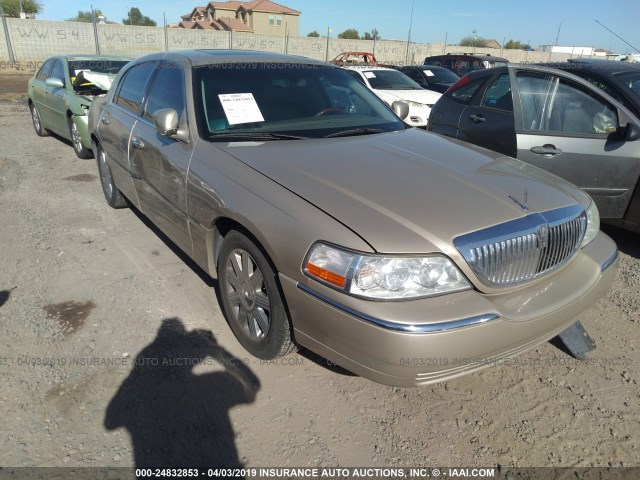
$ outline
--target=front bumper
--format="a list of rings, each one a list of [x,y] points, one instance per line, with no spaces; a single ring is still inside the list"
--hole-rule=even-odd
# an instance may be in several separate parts
[[[431,111],[431,108],[424,105],[420,107],[414,106],[410,106],[409,113],[404,120],[405,123],[411,126],[421,128],[426,128]]]
[[[448,380],[498,363],[502,360],[516,356],[554,337],[576,321],[577,317],[605,294],[615,279],[618,259],[616,245],[601,232],[587,247],[583,248],[569,264],[554,274],[516,291],[494,295],[486,295],[476,291],[470,291],[419,300],[396,302],[375,302],[349,297],[311,280],[303,284],[280,274],[280,279],[292,318],[296,340],[302,345],[357,374],[381,383],[397,386],[420,386]]]

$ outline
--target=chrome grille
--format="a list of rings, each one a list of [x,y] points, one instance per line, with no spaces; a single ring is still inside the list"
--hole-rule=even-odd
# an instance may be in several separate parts
[[[528,281],[554,271],[569,261],[577,252],[583,240],[587,224],[586,213],[581,206],[573,206],[541,213],[535,213],[525,217],[456,238],[454,243],[483,284],[494,287],[507,286]]]

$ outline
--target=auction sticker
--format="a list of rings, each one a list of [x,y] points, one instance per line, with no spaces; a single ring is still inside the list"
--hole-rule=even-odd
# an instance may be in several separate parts
[[[236,94],[222,94],[218,95],[220,100],[229,124],[232,125],[265,121],[252,93],[238,93]]]

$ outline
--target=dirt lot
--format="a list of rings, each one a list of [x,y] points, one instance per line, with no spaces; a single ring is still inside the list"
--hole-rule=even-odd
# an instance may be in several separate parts
[[[598,345],[589,362],[576,362],[549,343],[522,356],[517,364],[499,366],[447,383],[420,389],[389,388],[345,372],[308,353],[296,353],[276,363],[264,363],[248,356],[230,333],[218,306],[213,283],[132,210],[111,210],[104,201],[94,161],[78,161],[69,145],[56,137],[38,138],[33,131],[26,106],[18,102],[0,102],[0,325],[3,434],[0,438],[0,466],[114,466],[153,465],[166,460],[187,464],[192,461],[234,464],[236,460],[250,466],[640,466],[640,237],[608,228],[621,249],[621,268],[613,290],[583,317],[583,323]],[[162,364],[164,359],[177,357],[208,358],[196,367]]]

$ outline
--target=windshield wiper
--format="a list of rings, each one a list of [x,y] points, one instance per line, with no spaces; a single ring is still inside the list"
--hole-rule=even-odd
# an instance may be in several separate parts
[[[282,140],[297,140],[308,139],[309,137],[291,135],[268,132],[219,132],[209,135],[209,140],[232,140],[255,141]]]
[[[354,128],[333,133],[325,136],[325,138],[354,136],[381,133],[385,131],[378,128]]]

